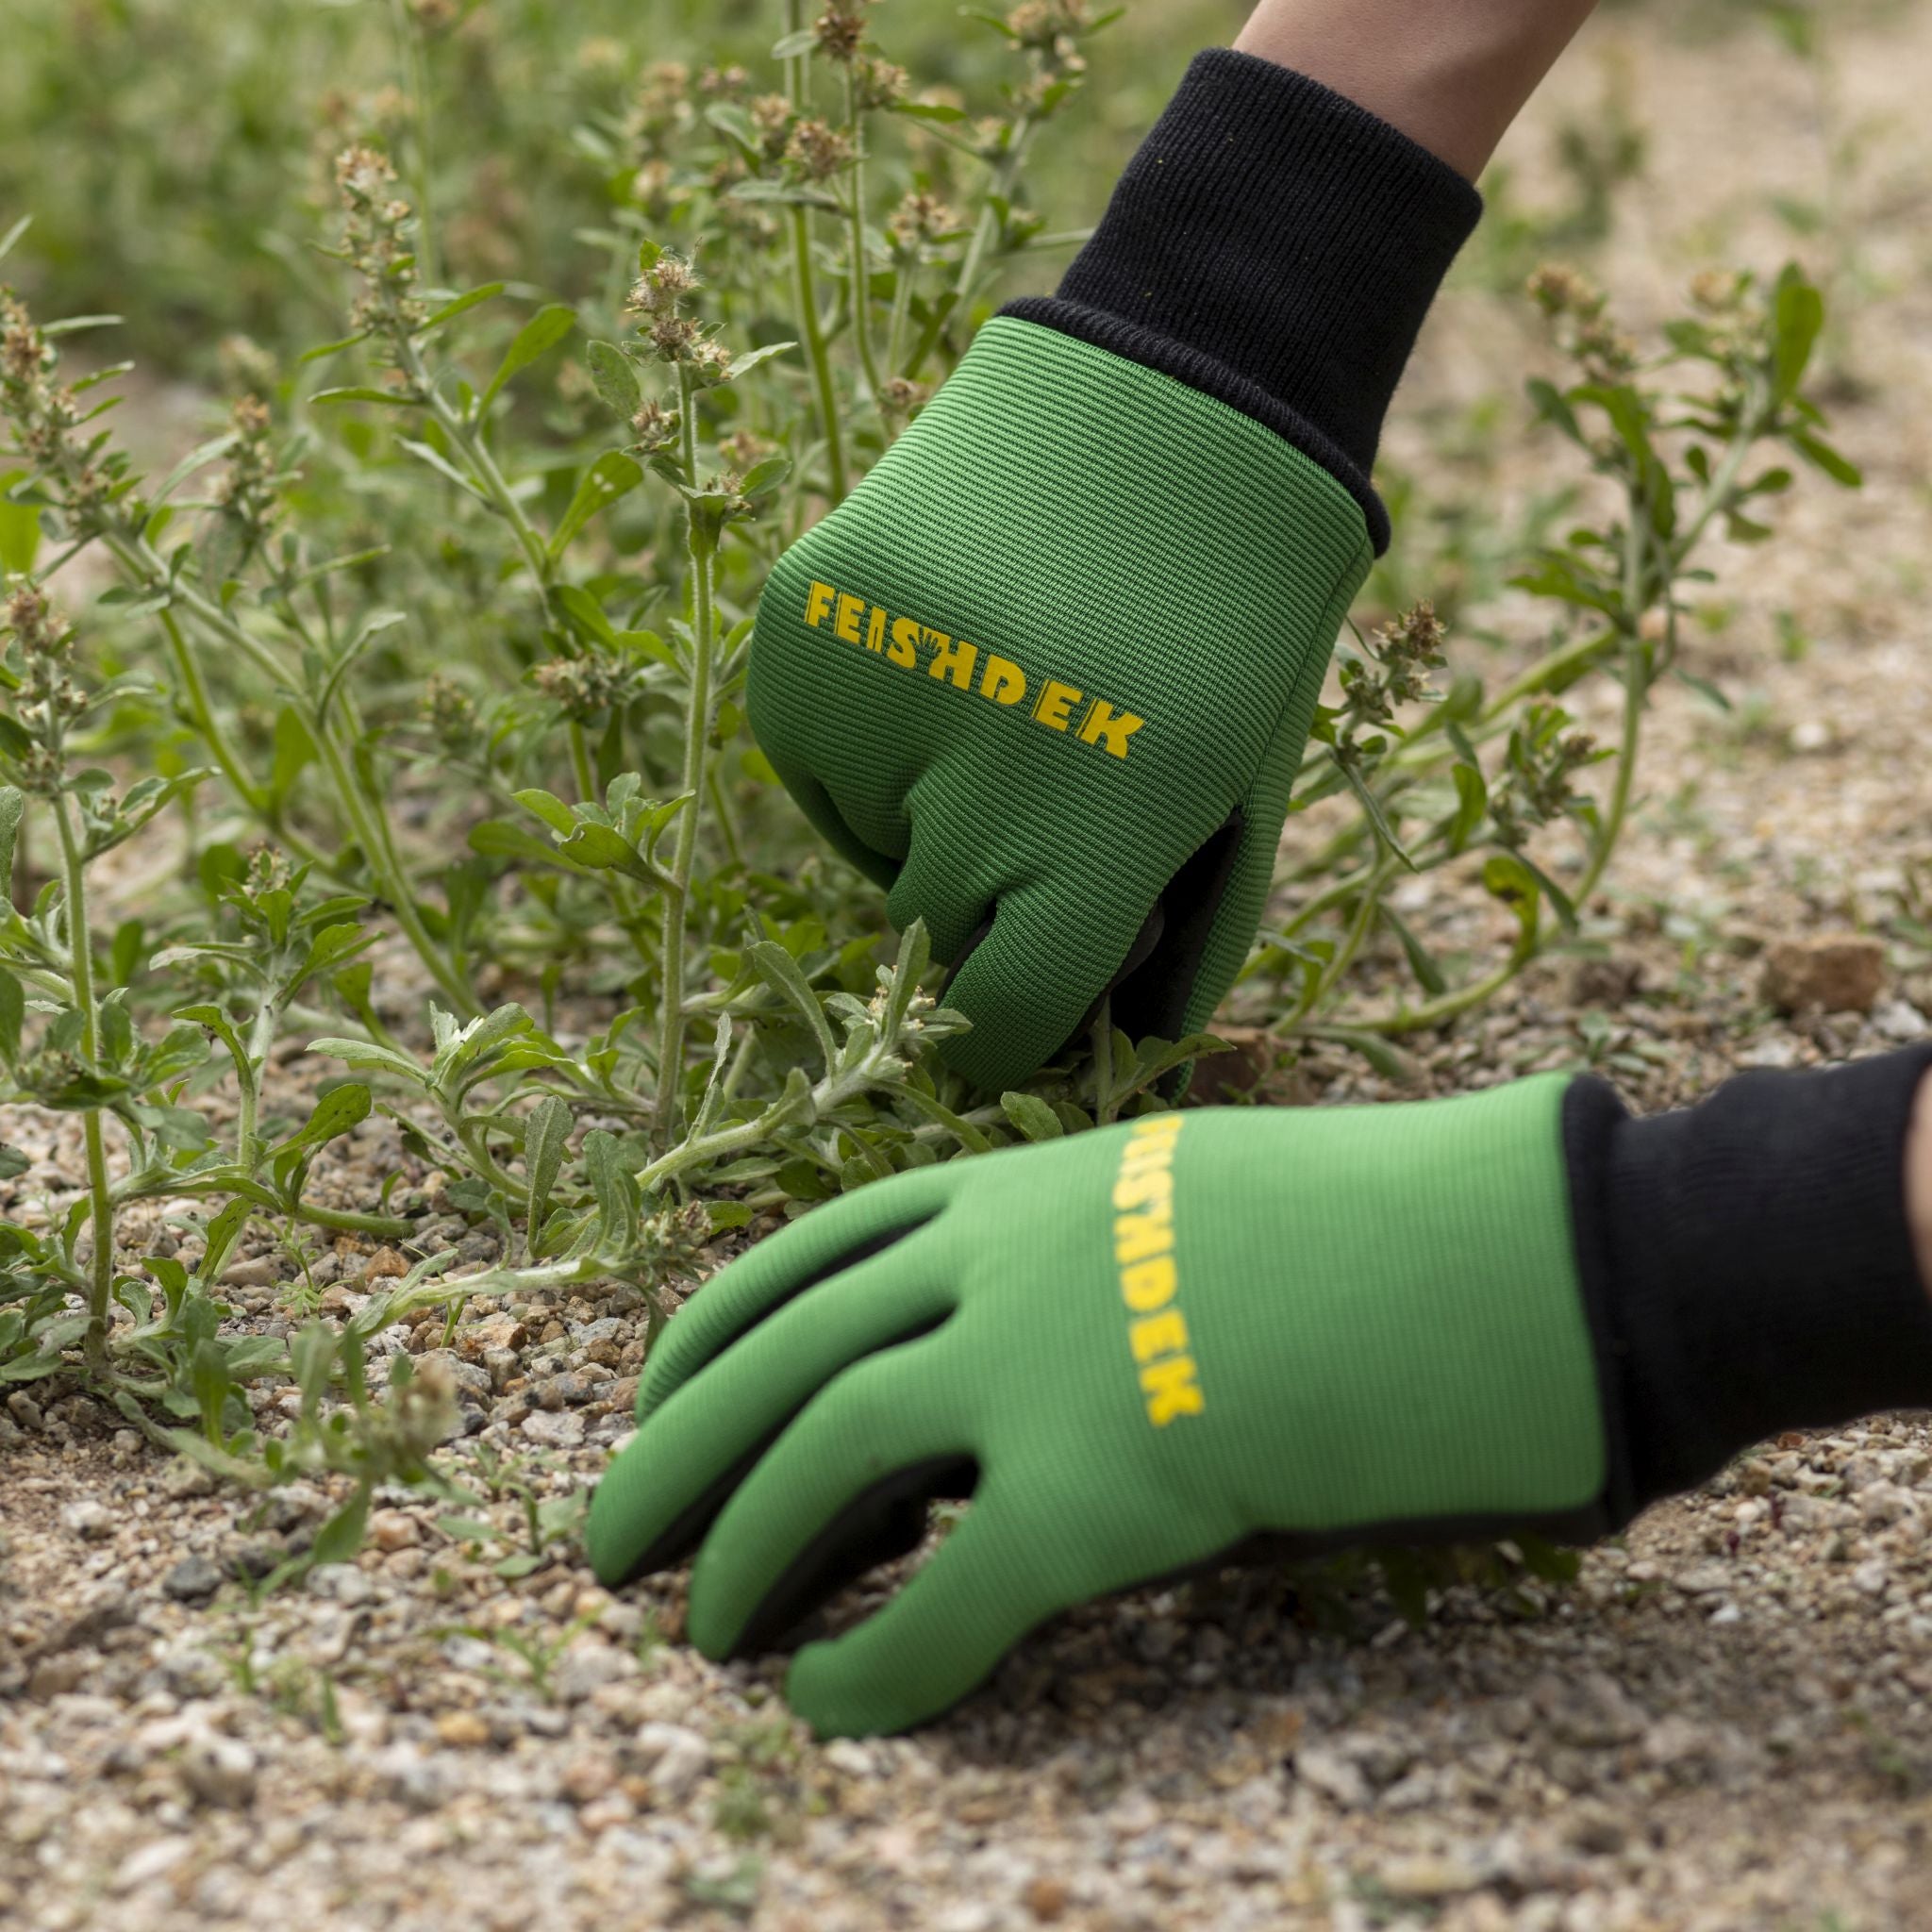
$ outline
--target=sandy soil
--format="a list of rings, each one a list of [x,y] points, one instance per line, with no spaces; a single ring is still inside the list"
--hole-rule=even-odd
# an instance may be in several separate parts
[[[501,1541],[461,1541],[421,1497],[388,1498],[363,1557],[256,1605],[231,1575],[302,1547],[327,1504],[313,1491],[242,1500],[154,1456],[92,1404],[37,1391],[0,1408],[0,1921],[42,1932],[327,1928],[726,1926],[989,1932],[1049,1924],[1082,1928],[1439,1926],[1445,1932],[1908,1932],[1932,1926],[1932,1419],[1905,1417],[1771,1444],[1588,1557],[1575,1585],[1445,1591],[1416,1632],[1365,1582],[1324,1607],[1266,1572],[1091,1607],[1041,1635],[949,1721],[905,1740],[817,1747],[784,1714],[773,1664],[713,1668],[681,1646],[678,1584],[608,1597],[567,1539],[509,1583],[494,1567],[521,1546],[516,1495],[485,1504]],[[1551,194],[1554,130],[1598,108],[1607,72],[1622,73],[1652,151],[1599,270],[1640,327],[1693,270],[1720,258],[1774,267],[1794,242],[1772,198],[1818,196],[1836,150],[1829,222],[1800,249],[1833,282],[1847,325],[1834,340],[1840,441],[1869,477],[1856,497],[1810,482],[1779,510],[1777,541],[1722,560],[1724,620],[1696,649],[1733,711],[1673,689],[1653,716],[1645,797],[1612,888],[1591,911],[1606,958],[1548,965],[1453,1036],[1418,1041],[1419,1085],[1448,1091],[1543,1065],[1598,1063],[1645,1106],[1686,1097],[1735,1068],[1874,1052],[1925,1031],[1932,959],[1891,926],[1931,849],[1922,778],[1932,688],[1925,591],[1932,524],[1932,131],[1921,106],[1932,61],[1932,5],[1838,10],[1822,73],[1752,27],[1697,45],[1652,11],[1601,21],[1510,140],[1524,195]],[[539,1494],[572,1493],[624,1434],[642,1346],[634,1296],[478,1307],[448,1357],[467,1412],[457,1465],[479,1488],[497,1451]],[[1485,448],[1455,428],[1482,397],[1514,394],[1534,339],[1510,298],[1465,284],[1444,294],[1399,404],[1388,447],[1443,500],[1483,491],[1506,531],[1561,459],[1511,425]],[[1886,940],[1886,984],[1870,1011],[1779,1019],[1758,991],[1766,940],[1855,925]],[[439,1188],[377,1120],[337,1154],[326,1184],[349,1202],[400,1170],[395,1200],[481,1262],[494,1244],[437,1207]],[[37,1161],[23,1189],[58,1197],[75,1173],[72,1123],[14,1112],[0,1129]],[[282,1257],[244,1257],[229,1287],[247,1322],[282,1321]],[[1406,909],[1446,944],[1494,941],[1460,895],[1424,889]],[[354,1307],[373,1257],[345,1241],[316,1269],[326,1307]],[[1391,1092],[1354,1059],[1317,1058],[1304,1078],[1326,1099]],[[1518,649],[1538,620],[1508,598],[1484,617]]]

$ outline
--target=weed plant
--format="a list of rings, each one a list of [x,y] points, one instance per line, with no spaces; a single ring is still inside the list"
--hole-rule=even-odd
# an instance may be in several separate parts
[[[421,0],[395,9],[399,62],[381,111],[335,133],[330,213],[286,272],[293,308],[331,291],[340,320],[298,358],[231,343],[227,422],[160,476],[142,475],[111,414],[130,365],[73,358],[112,317],[40,318],[12,291],[0,314],[0,564],[7,574],[0,728],[0,1096],[74,1121],[76,1182],[0,1224],[0,1382],[77,1381],[156,1439],[258,1488],[317,1473],[348,1478],[308,1560],[348,1554],[381,1484],[428,1479],[452,1392],[397,1351],[385,1400],[369,1387],[382,1331],[472,1298],[623,1283],[661,1315],[666,1283],[703,1271],[720,1236],[908,1167],[1073,1131],[1144,1108],[1203,1041],[1130,1041],[1107,1026],[1020,1093],[975,1095],[941,1070],[930,1045],[963,1021],[936,1003],[924,934],[884,941],[876,894],[815,847],[745,730],[741,690],[758,592],[784,545],[842,498],[943,379],[1005,280],[1072,243],[1028,209],[1026,171],[1041,129],[1074,109],[1102,17],[1079,0],[1028,0],[983,25],[1003,50],[1004,83],[978,100],[916,79],[876,44],[869,8],[787,0],[762,59],[638,65],[622,102],[586,91],[566,161],[602,206],[492,278],[457,281],[479,219],[440,170],[432,102],[450,99],[462,35]],[[1318,851],[1289,865],[1241,993],[1288,1053],[1315,1039],[1386,1057],[1391,1037],[1451,1024],[1573,932],[1629,823],[1646,707],[1681,660],[1684,607],[1712,534],[1750,539],[1793,474],[1777,454],[1854,483],[1800,385],[1823,320],[1818,291],[1793,268],[1770,280],[1710,274],[1655,348],[1632,343],[1579,275],[1546,269],[1531,281],[1564,374],[1530,392],[1597,513],[1516,566],[1514,581],[1553,610],[1547,649],[1507,679],[1448,678],[1443,627],[1422,601],[1348,651],[1302,773],[1297,808],[1340,798],[1352,815]],[[240,1246],[261,1238],[401,1242],[413,1258],[344,1321],[311,1315],[282,1341],[238,1326],[220,1291]],[[332,1166],[372,1115],[384,1114],[465,1216],[498,1231],[502,1260],[468,1273],[391,1198],[337,1200]],[[1435,870],[1507,908],[1510,942],[1457,977],[1390,903],[1405,874]],[[1400,941],[1414,997],[1374,1005],[1352,971],[1379,932]],[[1583,680],[1622,685],[1617,741],[1592,745],[1560,705]],[[173,1239],[142,1254],[120,1237],[137,1205],[166,1203]],[[570,1527],[529,1496],[516,1575]],[[262,1390],[293,1391],[286,1428],[259,1422]],[[600,75],[633,64],[608,41],[582,53]]]

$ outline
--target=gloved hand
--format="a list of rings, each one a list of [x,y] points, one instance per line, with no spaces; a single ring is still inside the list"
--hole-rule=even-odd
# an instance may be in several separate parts
[[[1200,55],[1054,297],[1021,300],[987,325],[933,400],[848,499],[781,559],[758,608],[747,707],[760,746],[819,831],[888,891],[892,923],[924,919],[938,956],[957,968],[946,998],[974,1023],[941,1052],[982,1088],[1010,1087],[1058,1053],[1111,985],[1114,1021],[1131,1035],[1175,1037],[1207,1022],[1255,938],[1289,794],[1335,634],[1389,525],[1367,479],[1384,411],[1435,288],[1480,207],[1470,185],[1395,129],[1319,84],[1241,52]]]
[[[788,1697],[822,1734],[891,1731],[937,1714],[974,1687],[1023,1635],[1063,1607],[1224,1557],[1261,1531],[1314,1544],[1361,1531],[1584,1522],[1606,1486],[1606,1438],[1572,1241],[1559,1120],[1566,1082],[1550,1076],[1466,1099],[1357,1109],[1192,1110],[910,1173],[828,1203],[727,1267],[668,1325],[639,1395],[640,1431],[601,1480],[589,1521],[591,1560],[607,1586],[675,1562],[703,1540],[690,1584],[689,1635],[714,1658],[769,1644],[863,1567],[915,1539],[929,1495],[972,1492],[967,1514],[898,1597],[846,1636],[803,1648],[790,1669]]]
[[[780,559],[762,596],[751,647],[747,709],[758,743],[812,823],[838,850],[885,887],[894,925],[924,918],[939,958],[956,966],[946,999],[975,1023],[941,1051],[983,1088],[1011,1087],[1058,1052],[1124,970],[1115,1024],[1172,1038],[1207,1021],[1252,943],[1301,752],[1336,631],[1372,559],[1362,509],[1319,465],[1256,423],[1167,376],[1026,320],[995,317],[917,420],[845,502]]]

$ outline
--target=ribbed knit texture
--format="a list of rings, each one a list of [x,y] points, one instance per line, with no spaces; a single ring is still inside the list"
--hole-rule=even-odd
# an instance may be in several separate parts
[[[1024,298],[1004,311],[1062,331],[1175,377],[1263,423],[1334,474],[1361,506],[1377,553],[1389,542],[1388,515],[1368,481],[1385,412],[1441,278],[1481,213],[1480,195],[1464,178],[1391,125],[1316,81],[1246,54],[1218,48],[1196,56],[1174,99],[1121,178],[1103,219],[1051,298]]]
[[[895,1472],[976,1465],[973,1507],[908,1589],[846,1637],[798,1653],[787,1694],[821,1733],[893,1730],[941,1711],[979,1682],[1026,1630],[1071,1604],[1210,1560],[1258,1531],[1310,1536],[1543,1519],[1589,1507],[1602,1491],[1606,1465],[1589,1330],[1574,1274],[1559,1121],[1564,1082],[1551,1076],[1451,1101],[1347,1109],[1206,1109],[912,1173],[842,1197],[753,1250],[701,1291],[657,1344],[640,1393],[641,1431],[602,1479],[590,1519],[591,1559],[607,1585],[682,1556],[665,1538],[781,1430],[718,1514],[692,1572],[688,1629],[708,1655],[729,1655],[819,1545],[841,1546],[841,1522]],[[1199,1399],[1158,1421],[1145,1372],[1180,1362]],[[1130,1277],[1151,1255],[1169,1274]]]
[[[947,991],[975,1028],[944,1043],[947,1060],[993,1091],[1016,1083],[1066,1045],[1131,950],[1151,909],[1191,854],[1240,816],[1241,841],[1203,953],[1169,1004],[1181,1026],[1204,1024],[1237,973],[1256,932],[1294,774],[1337,628],[1372,559],[1360,510],[1326,470],[1246,415],[1169,376],[1044,326],[995,317],[933,400],[844,503],[789,551],[774,570],[758,610],[746,704],[758,742],[817,828],[882,885],[894,925],[924,918],[940,958],[957,961],[991,919]]]
[[[1565,1135],[1578,1222],[1579,1259],[1599,1334],[1618,1455],[1610,1502],[1617,1518],[1704,1481],[1734,1455],[1780,1428],[1835,1424],[1884,1408],[1932,1406],[1932,1304],[1919,1274],[1905,1207],[1903,1150],[1917,1086],[1932,1061],[1932,1047],[1921,1047],[1824,1071],[1743,1073],[1691,1108],[1632,1121],[1607,1085],[1578,1080],[1566,1104]]]

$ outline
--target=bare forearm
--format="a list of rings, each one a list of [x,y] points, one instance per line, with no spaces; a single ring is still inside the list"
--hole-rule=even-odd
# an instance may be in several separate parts
[[[1383,118],[1471,180],[1474,178],[1529,95],[1589,15],[1596,0],[1260,0],[1235,47],[1307,75]]]

